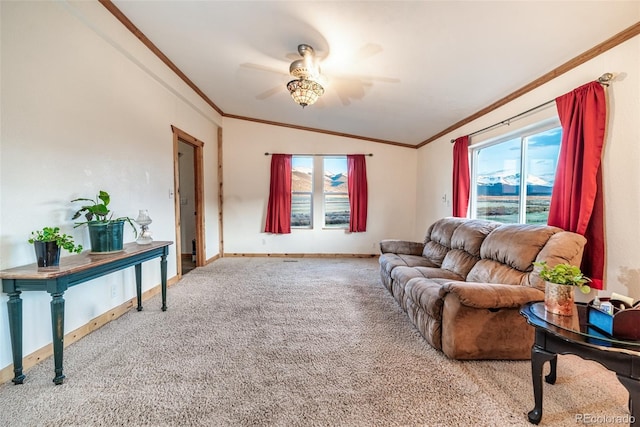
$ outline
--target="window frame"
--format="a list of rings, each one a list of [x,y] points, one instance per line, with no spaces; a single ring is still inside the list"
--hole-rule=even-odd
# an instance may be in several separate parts
[[[527,214],[526,210],[527,204],[527,185],[522,185],[522,181],[528,176],[528,147],[527,138],[557,128],[561,128],[561,124],[557,115],[556,116],[522,127],[513,131],[504,133],[476,143],[469,144],[469,154],[470,176],[471,182],[470,189],[468,215],[471,219],[477,219],[478,196],[477,192],[478,168],[478,157],[481,150],[518,138],[520,138],[520,191],[518,203],[518,223],[523,224],[527,224]]]
[[[326,223],[327,213],[327,194],[336,195],[345,195],[348,203],[349,196],[348,189],[344,192],[326,192],[324,185],[324,178],[326,174],[325,165],[326,167],[325,160],[330,159],[344,159],[345,163],[345,174],[347,177],[347,182],[345,183],[348,187],[348,176],[347,155],[321,155],[322,169],[322,195],[321,193],[322,201],[322,207],[323,229],[334,230],[349,230],[349,221],[343,225],[334,226]],[[350,214],[350,206],[349,208],[349,216]]]
[[[344,195],[348,201],[349,196],[348,189],[343,192],[325,192],[325,159],[340,159],[345,161],[345,170],[338,172],[343,172],[347,177],[345,184],[348,188],[348,171],[347,154],[344,155],[292,155],[292,163],[298,158],[311,159],[311,191],[294,191],[292,186],[291,194],[293,204],[293,200],[296,195],[303,195],[308,197],[310,201],[310,225],[293,225],[293,205],[291,215],[291,228],[294,229],[312,230],[316,228],[315,224],[322,224],[319,228],[322,230],[349,230],[350,208],[348,204],[349,220],[343,224],[333,225],[326,223],[327,205],[326,200],[328,195]],[[292,175],[295,168],[292,164]],[[320,209],[315,208],[320,205]]]
[[[314,229],[314,205],[315,183],[315,175],[316,177],[315,168],[315,160],[313,156],[297,155],[292,155],[292,164],[294,158],[307,158],[311,159],[311,191],[294,191],[292,187],[291,191],[292,203],[293,204],[293,199],[295,195],[308,195],[310,202],[310,209],[309,211],[310,221],[309,225],[293,225],[293,220],[290,227],[293,229]],[[291,212],[291,216],[293,217],[293,205],[292,207]],[[293,173],[293,166],[292,168],[292,175]]]

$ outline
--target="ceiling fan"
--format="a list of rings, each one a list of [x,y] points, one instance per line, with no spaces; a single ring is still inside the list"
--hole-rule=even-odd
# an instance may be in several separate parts
[[[326,74],[321,74],[319,57],[325,59],[323,55],[318,55],[309,44],[299,44],[297,53],[286,54],[287,59],[293,59],[289,67],[289,74],[281,70],[255,63],[242,63],[240,67],[255,69],[285,75],[292,75],[298,82],[301,78],[313,82],[336,95],[344,106],[350,105],[352,100],[362,99],[366,94],[366,89],[373,86],[375,82],[392,83],[399,83],[399,79],[369,75],[359,75],[330,72]],[[379,45],[369,43],[363,46],[349,57],[357,63],[383,51]],[[264,100],[284,90],[288,85],[278,85],[256,95],[256,99]],[[323,99],[317,99],[319,105]]]
[[[297,78],[287,83],[287,87],[294,101],[303,107],[314,104],[324,93],[324,88],[319,81],[321,77],[319,64],[316,60],[315,53],[312,47],[306,44],[300,44],[298,47],[298,52],[302,58],[294,61],[290,64],[289,70],[291,75]]]

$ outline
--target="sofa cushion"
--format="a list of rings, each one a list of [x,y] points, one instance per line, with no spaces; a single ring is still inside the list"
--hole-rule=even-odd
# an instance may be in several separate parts
[[[553,235],[538,255],[535,261],[546,261],[550,267],[557,264],[566,263],[573,265],[579,265],[582,259],[584,247],[586,243],[587,239],[583,236],[576,233],[566,231],[562,231]],[[545,283],[536,273],[528,275],[528,281],[525,285],[536,288],[543,291],[545,290]]]
[[[420,255],[410,255],[402,254],[384,253],[379,258],[379,262],[382,268],[389,274],[397,267],[415,267],[417,266],[434,267],[438,266],[428,259]]]
[[[494,260],[488,259],[482,259],[476,263],[467,276],[467,281],[476,282],[495,283],[513,285],[526,285],[529,279],[528,276],[529,273],[520,271]]]
[[[450,244],[452,248],[446,254],[442,262],[442,268],[455,273],[464,279],[480,257],[480,249],[483,242],[489,233],[502,224],[496,222],[483,220],[466,220],[455,229],[452,235]],[[440,276],[443,277],[452,277],[450,276]]]
[[[495,229],[483,242],[480,255],[482,259],[489,259],[497,261],[520,271],[530,271],[533,263],[541,250],[553,235],[563,230],[559,228],[545,225],[507,224]]]
[[[543,225],[507,224],[496,228],[487,236],[482,244],[480,251],[481,260],[476,263],[467,276],[467,281],[510,284],[515,285],[529,285],[530,281],[529,274],[533,269],[532,263],[536,260],[541,250],[553,235],[562,231],[560,228]]]
[[[415,278],[408,281],[405,287],[405,293],[407,297],[411,299],[417,307],[433,319],[439,321],[442,319],[442,308],[444,299],[440,293],[440,289],[444,283],[450,282],[446,279],[437,279]]]
[[[454,231],[467,220],[462,218],[447,217],[437,221],[430,226],[425,237],[425,243],[422,255],[426,258],[430,260],[438,267],[440,267],[445,256],[451,248],[451,241]]]
[[[390,287],[393,296],[400,304],[405,311],[407,310],[406,301],[406,294],[405,287],[410,280],[416,278],[445,278],[448,280],[464,280],[464,278],[453,272],[439,268],[431,267],[404,267],[400,266],[392,270]]]
[[[417,305],[409,298],[407,298],[405,306],[408,317],[421,334],[429,344],[438,350],[442,350],[442,322],[428,315]]]
[[[467,220],[457,227],[453,233],[451,240],[451,248],[462,250],[471,255],[478,258],[480,257],[480,249],[487,236],[495,229],[503,225],[504,224],[495,221],[481,220],[475,219],[477,220]]]
[[[544,299],[544,293],[539,290],[524,286],[516,286],[505,284],[497,284],[470,282],[452,281],[441,286],[440,295],[443,299],[450,293],[455,294],[458,301],[464,306],[483,309],[506,308],[519,308],[526,303],[533,301],[540,301]]]
[[[424,248],[424,242],[419,242],[409,241],[394,239],[385,239],[380,242],[380,249],[381,253],[391,253],[413,255],[421,255]]]
[[[438,289],[448,280],[440,279],[413,278],[407,283],[405,289],[404,303],[400,305],[406,308],[407,315],[423,336],[433,347],[439,350],[442,348],[441,341],[443,300],[438,294]]]
[[[391,277],[395,282],[406,284],[410,280],[414,278],[441,278],[451,280],[464,280],[464,277],[452,271],[435,267],[398,267],[392,270]]]
[[[461,249],[453,249],[447,253],[442,263],[442,269],[456,274],[464,280],[471,269],[478,262],[478,258]]]

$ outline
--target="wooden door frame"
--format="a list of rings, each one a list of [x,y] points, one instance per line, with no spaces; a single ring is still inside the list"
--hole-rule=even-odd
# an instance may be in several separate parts
[[[180,198],[179,150],[179,142],[186,143],[194,148],[194,170],[196,221],[196,267],[203,266],[206,264],[206,260],[204,234],[205,227],[204,216],[204,190],[203,167],[203,152],[204,142],[201,141],[178,128],[172,125],[174,160],[174,195],[175,217],[176,243],[177,267],[177,272],[179,279],[182,275],[181,259],[182,253],[181,228]]]

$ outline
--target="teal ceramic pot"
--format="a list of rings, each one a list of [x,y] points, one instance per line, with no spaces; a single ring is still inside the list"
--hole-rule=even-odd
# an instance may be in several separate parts
[[[88,223],[89,232],[90,236],[91,250],[92,253],[102,253],[117,252],[123,250],[123,235],[124,221],[101,222],[95,221]]]

